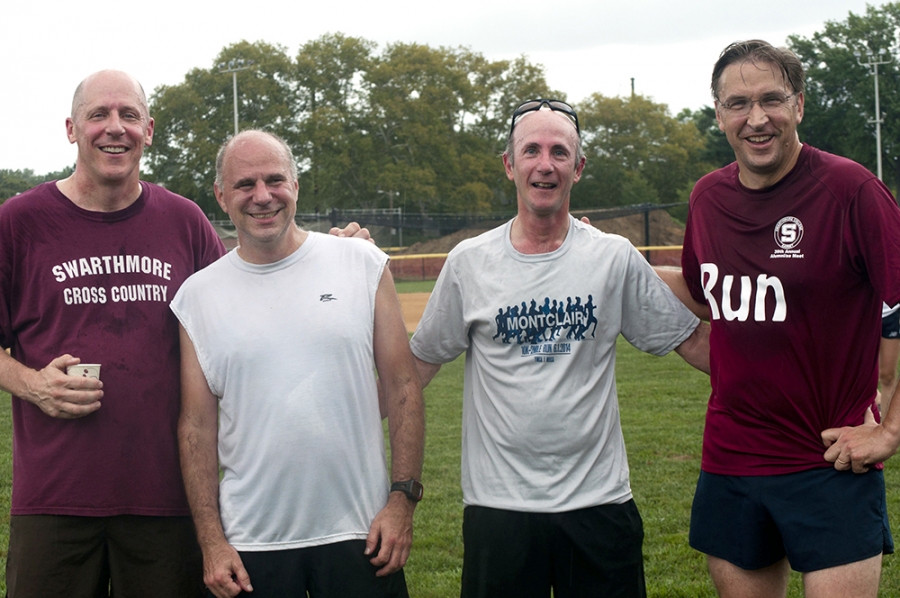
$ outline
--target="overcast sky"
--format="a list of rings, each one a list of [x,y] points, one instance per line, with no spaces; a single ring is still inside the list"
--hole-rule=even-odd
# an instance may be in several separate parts
[[[161,84],[179,84],[191,68],[210,68],[217,54],[226,46],[242,40],[281,44],[293,56],[303,43],[334,31],[384,44],[392,42],[415,42],[437,47],[466,46],[494,60],[527,56],[531,62],[544,65],[548,84],[576,102],[597,91],[608,96],[629,95],[633,76],[636,92],[668,105],[672,114],[711,103],[708,88],[711,68],[723,46],[738,39],[761,38],[781,46],[791,33],[809,37],[828,21],[845,21],[849,13],[863,14],[868,3],[864,0],[592,0],[498,2],[489,0],[456,0],[432,3],[421,0],[350,0],[303,2],[280,0],[224,0],[200,2],[193,0],[158,0],[154,2],[118,3],[77,0],[8,0],[0,12],[0,168],[31,169],[41,175],[74,163],[76,152],[66,138],[64,125],[75,87],[88,74],[106,68],[126,69],[141,81],[148,93]]]

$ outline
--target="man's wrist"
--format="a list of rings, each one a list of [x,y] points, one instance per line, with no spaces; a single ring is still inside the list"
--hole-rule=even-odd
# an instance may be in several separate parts
[[[390,489],[391,492],[401,492],[410,500],[415,503],[420,502],[424,494],[424,489],[422,485],[418,480],[412,478],[410,479],[401,481],[393,482]]]

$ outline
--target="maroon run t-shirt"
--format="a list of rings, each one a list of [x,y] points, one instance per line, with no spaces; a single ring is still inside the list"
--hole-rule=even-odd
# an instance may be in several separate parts
[[[892,304],[900,300],[900,210],[887,188],[871,173],[858,164],[804,145],[795,168],[773,187],[750,191],[739,182],[736,162],[699,180],[692,194],[682,257],[683,272],[694,298],[709,305],[711,312],[711,393],[704,435],[702,469],[710,473],[730,475],[771,475],[833,466],[824,460],[821,432],[827,428],[860,424],[876,393],[882,299]]]

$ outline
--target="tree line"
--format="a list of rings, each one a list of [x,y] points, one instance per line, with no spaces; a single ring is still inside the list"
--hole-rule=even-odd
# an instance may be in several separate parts
[[[237,74],[240,129],[261,128],[280,134],[293,148],[300,167],[299,210],[309,212],[343,209],[402,208],[405,213],[495,213],[515,209],[515,193],[498,160],[507,140],[510,113],[522,99],[541,97],[565,99],[565,94],[548,86],[543,69],[523,57],[509,61],[492,61],[467,48],[434,48],[419,44],[395,43],[378,52],[373,41],[331,33],[303,45],[293,58],[283,48],[263,43],[240,42],[224,49],[214,61],[214,66],[238,59],[253,66]],[[645,202],[671,202],[681,200],[694,180],[712,167],[703,161],[704,137],[692,122],[671,118],[666,107],[641,96],[610,99],[596,93],[577,107],[588,160],[583,182],[573,191],[573,207],[599,207]],[[211,189],[216,149],[233,131],[233,77],[215,66],[191,71],[180,85],[159,87],[150,102],[156,122],[154,144],[147,152],[152,179],[197,201],[207,213],[219,214]]]
[[[283,46],[242,41],[224,48],[208,68],[194,68],[178,85],[160,86],[150,96],[150,110],[156,121],[154,143],[147,151],[144,177],[194,200],[213,218],[222,217],[212,193],[216,149],[234,132],[232,75],[220,66],[238,58],[251,67],[237,73],[240,129],[259,128],[279,134],[293,147],[300,171],[299,211],[324,213],[336,209],[402,208],[405,213],[501,213],[515,210],[515,192],[498,161],[509,131],[509,115],[521,100],[543,96],[566,100],[565,92],[548,87],[543,68],[527,59],[492,61],[469,48],[438,48],[412,43],[394,43],[380,49],[370,40],[333,33],[303,44],[293,56]],[[667,106],[642,95],[608,97],[596,93],[576,104],[588,163],[581,182],[572,189],[572,209],[684,202],[695,181],[702,175],[733,160],[733,154],[716,124],[714,108],[706,106],[672,115]],[[828,23],[810,38],[790,36],[787,45],[799,55],[807,70],[805,115],[799,130],[802,141],[851,158],[875,170],[874,84],[869,69],[860,65],[853,53],[896,49],[900,24],[900,1],[849,14],[845,21]],[[900,70],[896,61],[879,67],[883,156],[886,182],[896,189],[900,182],[900,80]],[[29,171],[0,171],[0,198],[35,176]]]

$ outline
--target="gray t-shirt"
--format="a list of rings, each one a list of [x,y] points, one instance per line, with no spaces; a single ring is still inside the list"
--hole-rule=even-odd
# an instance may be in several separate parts
[[[620,424],[615,381],[615,342],[620,333],[636,348],[657,355],[666,354],[688,338],[700,321],[681,304],[626,238],[603,233],[572,218],[564,245],[552,253],[532,255],[517,253],[510,241],[510,223],[459,244],[448,257],[411,344],[414,354],[425,362],[443,364],[466,352],[463,423],[462,484],[465,504],[531,512],[561,512],[603,504],[621,503],[631,499],[628,464]]]

